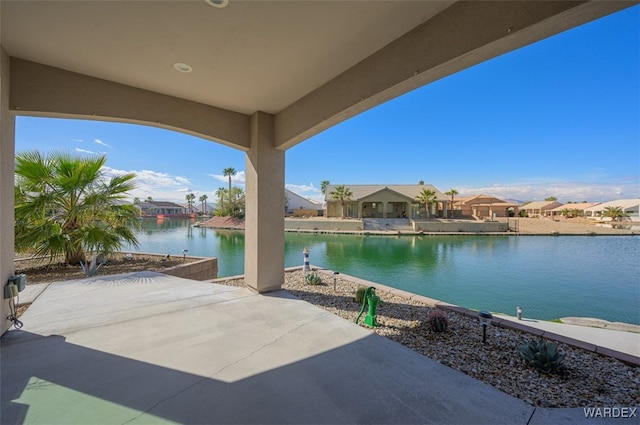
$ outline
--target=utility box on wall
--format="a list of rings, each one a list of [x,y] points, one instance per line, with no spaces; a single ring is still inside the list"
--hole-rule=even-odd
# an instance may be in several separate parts
[[[21,274],[19,275],[13,276],[9,279],[9,283],[12,283],[18,286],[18,291],[20,292],[24,290],[26,285],[27,279],[26,275],[25,274]]]
[[[4,299],[8,299],[17,296],[17,294],[25,289],[27,279],[25,274],[21,274],[19,275],[13,276],[8,279],[8,283],[4,287]]]

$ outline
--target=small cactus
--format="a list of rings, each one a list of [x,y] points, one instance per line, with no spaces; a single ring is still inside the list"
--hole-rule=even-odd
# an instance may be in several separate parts
[[[359,304],[362,304],[364,300],[364,295],[368,287],[362,286],[361,286],[357,288],[355,295],[355,302]]]
[[[449,323],[448,318],[445,313],[439,310],[432,309],[427,318],[427,327],[434,332],[444,332],[448,329]]]

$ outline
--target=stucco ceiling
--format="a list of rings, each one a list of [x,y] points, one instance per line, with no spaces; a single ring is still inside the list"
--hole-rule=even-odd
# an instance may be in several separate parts
[[[273,118],[273,146],[283,151],[323,130],[390,99],[478,63],[638,3],[638,0],[506,0],[502,1],[366,0],[230,0],[226,8],[211,7],[205,0],[65,1],[0,0],[0,44],[11,59],[10,109],[25,114],[128,121],[182,131],[245,150],[249,149],[252,131],[260,126],[249,126],[249,118],[265,113]],[[181,73],[173,67],[178,62],[194,68],[191,73]]]
[[[248,114],[259,110],[274,114],[451,5],[455,1],[257,1],[231,0],[226,8],[214,8],[202,0],[176,1],[10,1],[2,0],[1,43],[11,56],[152,91]],[[178,62],[191,65],[192,73],[180,73],[172,66]]]

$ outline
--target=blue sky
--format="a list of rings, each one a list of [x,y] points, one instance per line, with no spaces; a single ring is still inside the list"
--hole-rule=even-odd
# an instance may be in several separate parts
[[[623,11],[491,60],[428,85],[359,115],[318,135],[287,151],[285,181],[290,190],[312,199],[320,199],[320,181],[327,180],[334,184],[416,184],[421,179],[444,192],[454,187],[463,196],[481,193],[525,201],[555,196],[561,201],[598,201],[640,197],[640,5]],[[244,185],[245,154],[240,151],[180,133],[150,127],[93,121],[18,117],[16,127],[16,150],[63,150],[79,153],[107,153],[108,171],[136,172],[138,187],[132,196],[184,202],[186,193],[206,194],[213,200],[215,189],[227,185],[222,169],[233,166],[238,172],[234,184]]]

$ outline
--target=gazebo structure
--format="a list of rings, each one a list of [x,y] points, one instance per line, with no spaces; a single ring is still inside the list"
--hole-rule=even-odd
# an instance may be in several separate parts
[[[246,200],[245,281],[258,293],[279,289],[284,281],[284,151],[314,135],[379,104],[458,71],[571,28],[634,5],[636,1],[370,1],[272,1],[196,0],[115,2],[107,1],[0,1],[1,36],[0,63],[0,275],[5,283],[13,273],[15,120],[18,115],[76,118],[142,124],[183,132],[246,152]],[[2,331],[8,328],[8,299],[1,302]]]

